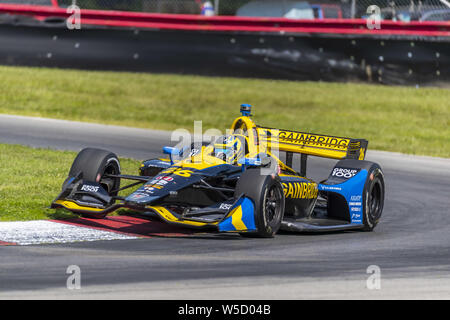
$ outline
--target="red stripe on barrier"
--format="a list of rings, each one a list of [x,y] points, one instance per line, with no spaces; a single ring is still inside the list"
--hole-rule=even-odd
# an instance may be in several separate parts
[[[16,243],[12,243],[0,241],[0,246],[12,246],[17,245]]]
[[[119,233],[132,236],[147,238],[158,236],[161,237],[181,237],[189,235],[194,232],[191,230],[181,228],[158,221],[128,216],[114,216],[103,219],[92,219],[80,218],[65,220],[50,220],[54,222],[67,224],[82,227],[95,229],[99,230]]]
[[[176,30],[218,31],[239,32],[304,33],[346,34],[375,35],[406,35],[429,36],[450,36],[450,22],[418,22],[414,21],[409,23],[392,21],[381,21],[380,25],[381,29],[367,29],[366,20],[360,19],[335,19],[313,20],[298,20],[282,18],[264,18],[223,16],[209,17],[197,15],[161,14],[151,13],[96,10],[81,10],[81,23],[87,25],[96,25],[116,27],[153,28],[155,29]],[[57,17],[67,18],[69,14],[62,8],[44,6],[0,4],[0,13],[6,13],[32,16],[40,20]]]

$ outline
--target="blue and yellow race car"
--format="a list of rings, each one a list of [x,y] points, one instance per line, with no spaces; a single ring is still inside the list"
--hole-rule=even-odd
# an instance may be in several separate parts
[[[83,149],[76,158],[62,187],[62,191],[52,203],[52,208],[65,208],[88,218],[102,218],[121,207],[140,212],[152,212],[168,223],[194,228],[223,232],[234,232],[245,236],[272,237],[280,230],[303,232],[313,232],[358,229],[370,231],[377,225],[383,210],[385,188],[383,173],[378,164],[364,160],[368,144],[367,140],[338,137],[262,127],[255,124],[251,118],[251,105],[241,105],[241,115],[232,124],[230,133],[219,137],[210,143],[193,144],[185,148],[163,147],[164,152],[170,156],[166,159],[149,159],[141,164],[139,176],[122,174],[118,157],[112,152],[91,148]],[[338,160],[327,180],[318,183],[308,178],[306,170],[308,156],[324,157]],[[300,168],[299,172],[293,169],[293,154],[299,154]],[[127,196],[120,196],[126,189],[134,190]],[[130,184],[120,187],[123,180],[132,180]]]

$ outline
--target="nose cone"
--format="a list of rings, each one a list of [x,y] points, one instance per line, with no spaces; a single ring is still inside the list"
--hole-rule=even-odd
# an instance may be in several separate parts
[[[138,204],[149,204],[167,196],[173,191],[177,191],[201,180],[201,176],[191,175],[194,172],[185,170],[181,174],[180,172],[174,173],[163,173],[154,177],[132,194],[125,199],[126,202],[130,202]]]
[[[173,177],[167,176],[158,176],[148,182],[124,200],[140,204],[148,204],[166,196],[172,191],[176,190],[178,186]]]

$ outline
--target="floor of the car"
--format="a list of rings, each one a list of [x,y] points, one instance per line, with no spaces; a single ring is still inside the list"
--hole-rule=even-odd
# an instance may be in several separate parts
[[[203,222],[216,222],[222,219],[225,216],[222,214],[210,214],[212,215],[196,216],[188,216],[184,218],[187,220]],[[181,220],[184,217],[180,217]]]
[[[344,220],[321,218],[302,218],[298,219],[290,218],[284,218],[281,225],[281,230],[287,231],[300,232],[320,232],[335,231],[355,229],[359,229],[363,227],[363,225],[356,225]]]
[[[293,218],[285,218],[284,221],[295,222],[303,223],[318,226],[328,226],[343,225],[350,224],[348,221],[336,219],[322,218],[301,218],[297,219]]]

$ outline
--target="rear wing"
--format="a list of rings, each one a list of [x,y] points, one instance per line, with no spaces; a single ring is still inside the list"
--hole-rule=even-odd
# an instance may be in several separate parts
[[[256,127],[259,143],[266,144],[269,149],[277,148],[281,151],[303,154],[335,159],[353,159],[364,160],[368,144],[368,141],[363,139],[355,139],[331,136],[323,135],[269,128],[260,127]]]

